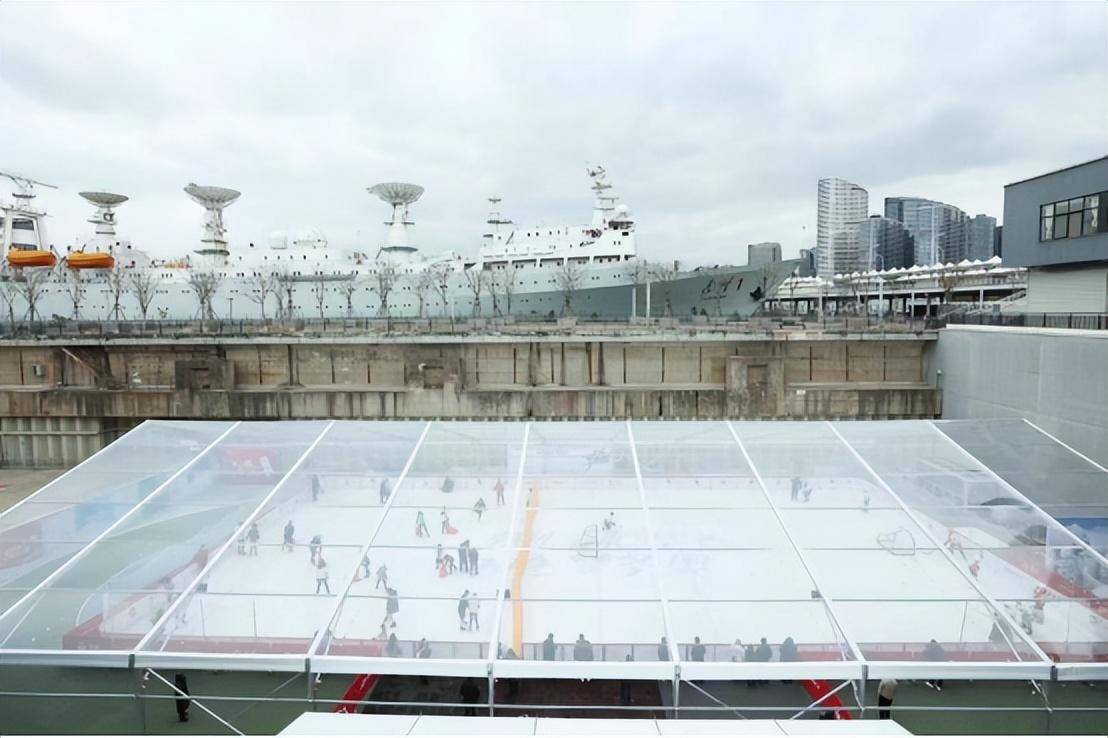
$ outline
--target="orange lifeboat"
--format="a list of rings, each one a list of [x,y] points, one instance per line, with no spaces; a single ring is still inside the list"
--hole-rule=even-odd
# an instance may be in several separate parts
[[[108,269],[113,267],[115,262],[114,258],[111,254],[103,252],[73,252],[68,255],[66,259],[68,268],[73,269]]]
[[[50,267],[55,265],[56,261],[55,255],[51,251],[35,250],[13,249],[7,253],[7,260],[10,266],[15,267]]]

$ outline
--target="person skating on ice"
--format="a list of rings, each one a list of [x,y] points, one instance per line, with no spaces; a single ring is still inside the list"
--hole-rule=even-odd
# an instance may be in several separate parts
[[[468,558],[469,540],[467,539],[460,544],[458,550],[458,562],[459,570],[463,572],[468,572],[469,565],[468,567],[469,560]]]
[[[399,610],[399,599],[396,589],[387,588],[386,611],[385,624],[391,628],[396,628],[395,617]]]
[[[470,546],[468,549],[468,563],[469,573],[472,575],[476,575],[479,573],[478,568],[478,551],[476,547]]]
[[[467,588],[458,600],[457,609],[459,617],[460,630],[467,630],[467,612],[468,608],[467,599],[469,595],[469,591]]]
[[[417,537],[430,537],[429,531],[426,524],[423,511],[417,511],[416,520],[416,533]]]
[[[437,544],[436,549],[435,566],[435,570],[437,571],[442,568],[443,550],[443,544]]]
[[[479,523],[483,514],[487,508],[487,506],[483,498],[479,498],[477,502],[474,504],[473,509],[474,512],[477,516]]]
[[[603,522],[603,530],[608,531],[614,530],[616,527],[616,523],[615,519],[614,512],[610,512],[608,517],[605,518]]]
[[[260,532],[257,523],[253,522],[251,525],[247,534],[247,539],[250,545],[249,548],[249,556],[258,556],[258,545],[260,538]]]
[[[324,559],[320,557],[317,562],[316,567],[316,588],[315,593],[320,595],[320,588],[325,589],[327,594],[330,595],[328,567]]]
[[[376,577],[375,590],[381,588],[383,585],[387,593],[388,587],[388,577],[387,566],[383,563],[378,569],[376,573]]]
[[[797,477],[792,477],[790,484],[790,501],[797,503],[799,496],[802,485],[801,480]]]
[[[364,554],[359,565],[362,571],[361,578],[364,579],[368,579],[370,575],[370,560],[368,554]]]
[[[246,530],[240,530],[237,540],[236,549],[238,555],[246,555],[247,551],[246,546]],[[242,525],[241,521],[238,525],[240,529]]]
[[[440,570],[440,576],[446,576],[454,573],[456,566],[454,557],[450,554],[444,553],[442,557],[442,562]]]
[[[498,478],[494,488],[496,495],[497,506],[501,506],[506,503],[504,494],[505,486],[500,478]]]
[[[480,604],[477,593],[473,591],[466,600],[467,604],[469,630],[480,630],[479,615]]]
[[[313,502],[317,501],[322,491],[320,481],[318,475],[313,474],[311,478],[311,497]]]
[[[322,538],[321,534],[317,534],[310,539],[309,546],[310,559],[312,563],[316,563],[317,559],[321,556],[322,542]]]
[[[389,479],[386,477],[381,480],[379,487],[379,500],[382,505],[386,504],[391,494]]]
[[[283,530],[283,550],[292,552],[294,549],[294,538],[295,528],[292,521],[289,520]]]

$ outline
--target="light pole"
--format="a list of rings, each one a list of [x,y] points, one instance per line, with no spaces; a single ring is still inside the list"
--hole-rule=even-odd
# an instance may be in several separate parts
[[[883,287],[884,279],[882,275],[885,263],[883,255],[879,253],[874,254],[875,269],[878,258],[880,261],[881,267],[877,268],[877,272],[879,292],[878,296],[879,302],[879,323],[883,321],[883,315],[884,311],[883,302]]]

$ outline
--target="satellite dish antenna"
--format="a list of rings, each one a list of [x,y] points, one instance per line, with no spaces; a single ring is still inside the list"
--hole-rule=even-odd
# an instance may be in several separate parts
[[[391,220],[384,223],[388,228],[385,245],[382,250],[395,261],[408,261],[416,250],[410,243],[408,227],[415,224],[408,217],[408,206],[418,200],[424,192],[424,187],[415,184],[395,182],[374,184],[366,190],[393,207]]]
[[[127,196],[108,192],[94,191],[92,192],[80,192],[79,195],[87,201],[97,207],[96,213],[88,219],[95,227],[95,241],[94,246],[99,250],[111,251],[115,241],[115,215],[113,208],[129,200]]]
[[[201,238],[202,248],[194,250],[197,254],[214,257],[225,257],[229,255],[225,238],[226,232],[222,216],[223,209],[238,199],[242,195],[239,191],[223,187],[198,185],[191,183],[183,189],[193,201],[203,206],[206,210],[203,237]]]

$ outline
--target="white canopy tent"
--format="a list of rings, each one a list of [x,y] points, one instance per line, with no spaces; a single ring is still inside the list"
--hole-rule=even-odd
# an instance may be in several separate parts
[[[966,448],[987,421],[801,422],[187,422],[148,421],[0,516],[0,666],[18,664],[532,678],[608,678],[653,680],[934,678],[1108,680],[1108,560],[1030,501],[1018,485],[1064,479],[1066,485],[1108,490],[1108,475],[1027,423],[1012,440],[1037,451],[1013,485]],[[438,545],[455,565],[440,564]]]

